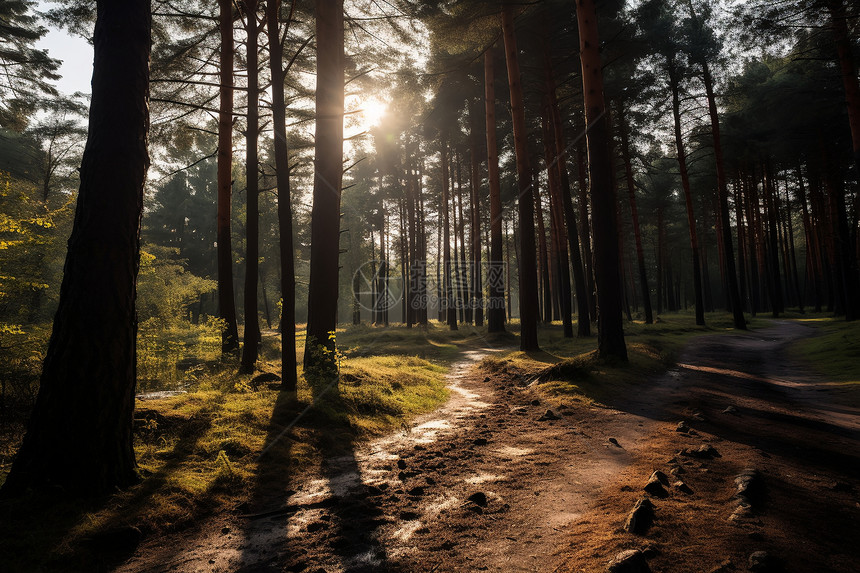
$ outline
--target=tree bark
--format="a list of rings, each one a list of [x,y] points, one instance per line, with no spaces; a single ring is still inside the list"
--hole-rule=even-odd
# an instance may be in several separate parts
[[[218,133],[217,176],[218,195],[217,204],[217,270],[219,313],[220,318],[225,321],[225,328],[222,334],[222,353],[238,352],[239,347],[232,264],[231,209],[232,185],[232,150],[233,70],[234,50],[233,27],[233,10],[231,0],[219,0],[220,13],[219,24],[221,46],[220,61],[220,97]]]
[[[631,218],[633,227],[641,293],[643,298],[643,304],[645,315],[645,324],[653,324],[653,313],[651,304],[649,283],[648,282],[639,219],[638,209],[635,192],[635,183],[633,174],[629,140],[629,125],[627,125],[623,101],[619,105],[619,127],[621,139],[621,149],[625,170],[629,202],[631,211]]]
[[[277,192],[278,190],[278,210],[281,294],[282,302],[282,313],[280,322],[282,365],[281,371],[282,387],[285,391],[295,391],[297,387],[297,365],[295,317],[295,272],[289,162],[289,150],[286,135],[286,108],[284,88],[285,72],[283,65],[283,46],[280,39],[279,15],[281,0],[268,0],[266,10],[272,84],[272,112]],[[290,26],[295,0],[294,0],[285,26]]]
[[[454,287],[451,274],[452,266],[451,262],[450,193],[450,185],[448,155],[447,143],[443,138],[442,143],[441,160],[443,188],[442,192],[443,230],[443,269],[445,285],[445,304],[447,324],[452,332],[458,329]]]
[[[308,320],[305,365],[312,364],[317,353],[307,351],[315,345],[321,345],[333,351],[336,343],[330,336],[337,328],[337,313],[340,221],[340,207],[343,169],[344,58],[344,35],[343,0],[316,0],[316,26],[317,60],[315,155],[314,184],[311,229],[311,254],[308,305]],[[333,353],[328,353],[329,358],[334,359]]]
[[[94,63],[88,137],[80,170],[80,185],[74,224],[68,247],[58,309],[42,372],[37,400],[23,441],[2,490],[3,496],[19,495],[31,488],[52,487],[71,497],[109,493],[137,482],[132,426],[136,380],[136,280],[139,268],[139,241],[144,182],[150,160],[147,152],[151,10],[149,0],[98,1],[94,38]]]
[[[539,347],[537,335],[538,313],[537,267],[535,257],[534,205],[531,190],[533,183],[529,164],[524,107],[516,39],[513,20],[512,5],[504,4],[502,12],[502,25],[509,82],[518,183],[518,199],[519,241],[520,249],[519,262],[520,340],[520,350],[525,351],[538,351]]]
[[[619,263],[615,192],[612,181],[612,163],[609,145],[609,132],[604,95],[602,64],[600,55],[597,16],[594,0],[577,0],[577,17],[580,39],[580,56],[582,68],[583,94],[588,132],[587,136],[591,191],[594,238],[594,259],[598,314],[598,357],[627,362],[627,350],[623,332],[621,279]]]
[[[488,324],[488,333],[505,332],[505,280],[503,255],[502,214],[500,194],[500,178],[496,135],[494,74],[493,49],[488,49],[484,55],[486,120],[488,163],[488,178],[490,201],[490,245],[488,281],[489,299],[487,312]]]
[[[667,65],[670,85],[674,122],[674,134],[685,201],[689,230],[692,256],[696,325],[705,326],[703,292],[699,249],[693,201],[682,134],[680,110],[680,88],[679,71],[673,56],[668,56]]]
[[[481,225],[480,208],[480,189],[481,185],[480,170],[480,162],[478,146],[478,123],[476,105],[470,108],[470,160],[471,172],[470,179],[471,201],[471,238],[472,258],[471,303],[474,313],[475,327],[482,327],[484,323],[483,302],[482,267]]]
[[[247,201],[246,220],[246,263],[244,305],[245,320],[244,333],[244,342],[241,360],[241,371],[247,373],[253,372],[259,353],[260,330],[258,312],[259,226],[259,179],[258,156],[259,116],[259,79],[258,38],[261,27],[257,20],[258,0],[247,0],[245,4],[247,12],[247,42],[246,49],[248,103],[246,137],[246,197]]]

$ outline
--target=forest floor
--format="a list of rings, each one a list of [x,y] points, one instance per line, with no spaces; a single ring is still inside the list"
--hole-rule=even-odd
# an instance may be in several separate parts
[[[791,344],[816,333],[803,323],[783,321],[754,332],[693,338],[668,374],[623,382],[585,399],[546,393],[547,385],[534,381],[544,370],[502,357],[499,349],[466,349],[447,377],[452,396],[441,409],[421,417],[397,433],[356,445],[295,476],[284,474],[258,482],[247,500],[231,513],[216,515],[183,532],[146,539],[117,572],[280,571],[605,571],[609,560],[622,550],[642,549],[654,572],[746,571],[752,553],[766,551],[773,571],[854,571],[860,556],[856,543],[860,511],[860,418],[853,388],[811,373],[792,358]],[[687,484],[688,494],[672,484],[651,495],[656,515],[648,532],[637,536],[622,529],[626,518],[655,469]],[[755,469],[750,487],[739,505],[735,477]],[[676,431],[681,420],[689,430]],[[699,454],[699,446],[715,448]]]

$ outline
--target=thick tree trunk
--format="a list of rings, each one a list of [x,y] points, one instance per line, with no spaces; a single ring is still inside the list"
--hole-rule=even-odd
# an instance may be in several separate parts
[[[23,441],[1,492],[5,496],[18,495],[31,488],[49,487],[72,497],[109,493],[137,482],[132,430],[136,377],[136,282],[139,266],[139,239],[144,183],[149,162],[147,150],[151,8],[148,0],[98,1],[94,38],[94,64],[88,138],[80,170],[81,181],[73,229],[68,246],[59,303],[41,377],[37,400]]]
[[[233,10],[231,0],[219,0],[219,25],[221,46],[220,61],[220,98],[218,131],[217,178],[218,195],[217,204],[217,271],[219,316],[225,323],[225,328],[222,334],[222,353],[238,352],[239,347],[232,264],[231,209],[232,185],[232,152],[233,70],[234,50],[233,27]]]
[[[631,219],[633,227],[641,293],[643,298],[643,304],[645,315],[645,324],[653,324],[653,314],[650,296],[650,290],[648,282],[639,219],[638,208],[636,199],[629,140],[629,127],[626,121],[624,105],[620,103],[618,116],[621,139],[621,149],[625,170],[629,202],[631,211]]]
[[[594,0],[577,0],[577,17],[580,39],[580,56],[582,68],[583,93],[587,124],[589,128],[587,138],[588,145],[594,237],[594,258],[598,313],[598,356],[603,359],[627,361],[627,350],[624,338],[622,318],[622,299],[620,269],[618,255],[618,238],[616,218],[616,200],[612,180],[612,163],[609,146],[609,132],[604,95],[602,65],[599,49],[598,23]]]
[[[282,312],[280,324],[282,361],[282,388],[287,391],[295,391],[297,386],[297,366],[295,318],[295,277],[291,194],[289,168],[288,143],[286,137],[286,109],[284,88],[285,72],[283,65],[283,46],[280,39],[279,12],[281,0],[269,0],[266,9],[272,84],[272,115],[274,134],[274,144],[278,206],[281,294],[282,302]],[[293,9],[285,25],[290,26]]]
[[[344,35],[343,0],[316,0],[317,85],[316,98],[315,162],[311,234],[311,253],[308,302],[308,320],[305,365],[310,364],[317,353],[307,351],[315,345],[322,345],[333,351],[336,342],[331,337],[337,326],[338,275],[339,263],[340,207],[343,166],[344,60]]]
[[[503,255],[502,211],[500,196],[500,179],[496,133],[495,109],[496,103],[495,99],[493,53],[493,49],[488,49],[484,55],[486,124],[488,161],[488,178],[490,202],[490,245],[488,277],[489,297],[487,312],[488,324],[488,333],[505,332],[505,279]]]
[[[675,141],[686,207],[692,255],[696,325],[705,325],[703,293],[701,271],[700,256],[693,201],[688,172],[681,125],[678,69],[673,56],[669,56],[667,63],[672,99]]]
[[[533,184],[528,155],[525,116],[517,47],[511,4],[504,4],[502,14],[502,25],[509,82],[517,170],[518,192],[519,243],[520,249],[519,260],[520,348],[524,351],[538,351],[539,347],[537,334],[538,318],[538,308],[537,267],[535,259],[534,205],[531,190]]]
[[[246,373],[253,372],[258,357],[260,336],[258,312],[259,226],[259,180],[258,157],[259,115],[259,80],[258,41],[260,26],[257,18],[258,0],[248,0],[246,4],[247,12],[247,39],[246,50],[248,97],[246,140],[246,191],[247,195],[246,226],[246,264],[244,302],[245,325],[244,330],[244,342],[241,360],[241,371]]]

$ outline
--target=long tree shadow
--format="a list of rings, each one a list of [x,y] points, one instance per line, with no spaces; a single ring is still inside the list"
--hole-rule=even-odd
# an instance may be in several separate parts
[[[349,426],[348,407],[341,396],[336,379],[329,378],[325,383],[313,385],[315,400],[321,407],[321,411],[328,413],[334,423],[326,424],[318,433],[317,446],[323,458],[321,472],[331,493],[333,502],[330,506],[331,520],[331,529],[327,539],[331,551],[338,559],[343,570],[351,573],[396,571],[380,538],[379,528],[387,522],[378,502],[381,491],[364,484],[353,432]]]
[[[254,484],[246,507],[241,508],[247,523],[241,561],[238,571],[286,571],[333,567],[352,572],[393,570],[378,535],[378,527],[385,523],[382,510],[373,500],[373,489],[364,485],[357,456],[353,430],[349,425],[346,405],[339,394],[336,376],[312,385],[312,399],[309,404],[300,402],[294,393],[281,392],[273,411],[264,446],[257,465]],[[297,437],[316,450],[315,457],[319,458],[319,479],[299,482],[295,469]]]

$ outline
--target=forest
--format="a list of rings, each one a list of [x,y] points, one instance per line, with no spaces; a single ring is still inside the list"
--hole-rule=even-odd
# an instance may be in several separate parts
[[[0,571],[574,571],[845,572],[857,568],[860,476],[860,7],[852,0],[81,0],[0,0]],[[73,94],[59,87],[71,60],[89,70]],[[59,37],[86,45],[86,59],[53,43]]]

